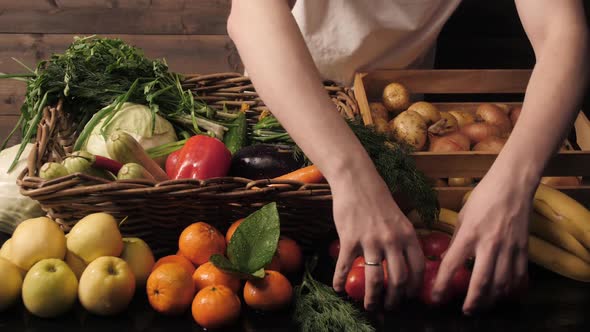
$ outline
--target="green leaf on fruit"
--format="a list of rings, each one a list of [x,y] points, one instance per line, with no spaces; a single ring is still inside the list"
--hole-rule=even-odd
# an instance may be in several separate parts
[[[276,251],[280,234],[280,228],[279,215],[275,202],[263,206],[264,207],[248,216],[237,228],[229,242],[227,250],[229,261],[243,273],[250,274],[258,273],[262,269],[271,262]]]
[[[264,269],[261,275],[258,270],[254,273],[247,273],[239,270],[239,268],[229,261],[225,256],[219,254],[215,254],[210,257],[210,262],[218,268],[226,272],[236,275],[242,279],[251,279],[252,277],[259,278],[264,278]]]

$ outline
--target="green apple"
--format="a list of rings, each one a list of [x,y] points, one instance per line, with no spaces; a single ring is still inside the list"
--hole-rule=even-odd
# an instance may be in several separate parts
[[[25,277],[22,288],[22,297],[25,307],[34,315],[45,318],[49,318],[58,316],[68,311],[72,307],[76,300],[77,296],[78,282],[75,275],[65,262],[59,259],[50,258],[42,260],[33,265]]]
[[[84,271],[80,279],[78,293],[80,302],[85,309],[97,315],[113,315],[121,312],[126,309],[133,297],[135,290],[135,277],[129,265],[121,258],[110,256],[104,256],[96,259],[89,264]]]
[[[9,259],[10,253],[10,246],[11,240],[10,238],[6,240],[0,248],[0,257],[7,259]]]
[[[64,259],[66,251],[66,241],[65,236],[59,225],[50,219],[45,217],[41,217],[26,220],[19,224],[15,230],[10,241],[9,254],[9,260],[22,269],[28,270],[37,262],[44,259],[51,258]]]
[[[4,258],[0,258],[0,280],[3,282],[0,282],[0,311],[5,309],[16,303],[21,294],[21,290],[23,281],[19,268],[11,262]]]
[[[27,272],[27,271],[19,267],[10,260],[11,244],[11,239],[7,239],[0,249],[0,258],[3,258],[8,261],[12,263],[19,271],[21,275],[21,277],[23,280],[25,276]]]
[[[87,266],[87,265],[84,260],[77,255],[68,249],[65,256],[65,261],[72,270],[76,276],[78,280],[79,280],[83,272]]]
[[[106,256],[118,256],[121,254],[123,247],[122,237],[116,221],[113,216],[105,213],[95,213],[82,218],[70,231],[67,238],[67,249],[81,258],[88,264],[99,257]]]
[[[136,287],[144,287],[154,264],[156,263],[152,252],[146,242],[139,238],[133,237],[128,238],[123,238],[124,247],[121,256],[121,258],[127,262],[131,269],[136,279]]]

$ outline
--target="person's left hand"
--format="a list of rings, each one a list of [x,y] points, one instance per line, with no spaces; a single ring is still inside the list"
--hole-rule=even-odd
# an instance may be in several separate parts
[[[504,181],[489,174],[478,184],[459,214],[458,225],[451,245],[442,261],[433,290],[432,296],[435,301],[442,299],[449,286],[455,271],[463,264],[467,258],[476,255],[475,263],[463,309],[464,314],[471,314],[476,310],[486,308],[519,286],[527,273],[528,235],[528,225],[534,189],[512,180]]]

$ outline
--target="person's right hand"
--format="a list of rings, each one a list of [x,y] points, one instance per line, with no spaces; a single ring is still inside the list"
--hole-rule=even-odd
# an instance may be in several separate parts
[[[354,259],[362,254],[367,262],[381,262],[384,258],[387,262],[388,282],[384,304],[387,309],[391,309],[404,295],[414,296],[421,286],[424,263],[424,257],[413,227],[397,205],[385,183],[376,171],[372,172],[364,170],[363,175],[340,180],[332,184],[334,217],[340,241],[340,249],[332,286],[338,292],[342,291]],[[382,265],[377,266],[365,265],[365,292],[364,305],[367,310],[374,310],[382,297],[384,275]]]

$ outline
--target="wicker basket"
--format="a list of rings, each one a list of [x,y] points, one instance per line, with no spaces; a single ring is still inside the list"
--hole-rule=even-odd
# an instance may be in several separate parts
[[[48,161],[61,161],[71,150],[78,133],[74,132],[75,125],[62,109],[62,103],[46,108],[38,130],[35,146],[28,159],[28,166],[19,176],[17,182],[21,189],[22,194],[40,202],[47,215],[57,221],[66,232],[80,219],[87,214],[103,211],[112,214],[120,220],[127,217],[121,228],[123,236],[138,236],[145,240],[158,255],[176,252],[179,233],[188,225],[197,221],[206,221],[224,232],[232,222],[249,214],[269,202],[276,202],[281,216],[281,230],[283,234],[297,238],[305,248],[310,248],[314,242],[330,235],[333,230],[331,194],[328,184],[306,185],[298,182],[266,180],[252,181],[248,179],[232,177],[219,178],[202,181],[189,179],[160,182],[141,180],[110,181],[79,173],[47,181],[37,177],[41,165]],[[254,90],[249,78],[236,73],[224,73],[211,75],[191,75],[184,80],[183,86],[192,90],[199,98],[215,108],[222,108],[223,104],[239,106],[245,103],[251,106],[247,114],[250,124],[255,123],[255,117],[266,108]],[[358,106],[350,90],[326,81],[325,86],[341,114],[348,117],[358,114]]]

